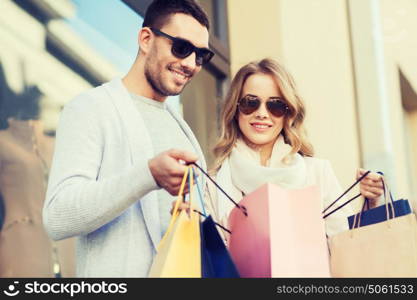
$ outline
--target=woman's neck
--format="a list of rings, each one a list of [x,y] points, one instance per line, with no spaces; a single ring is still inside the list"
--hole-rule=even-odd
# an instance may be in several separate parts
[[[260,160],[260,164],[263,166],[267,166],[267,164],[271,157],[273,148],[275,143],[275,141],[271,142],[270,143],[261,145],[252,143],[248,139],[244,138],[244,142],[245,142],[247,146],[255,151],[259,152]]]
[[[261,147],[260,151],[260,155],[261,165],[263,166],[267,166],[267,164],[270,159],[272,154],[273,144],[272,145],[268,145]]]

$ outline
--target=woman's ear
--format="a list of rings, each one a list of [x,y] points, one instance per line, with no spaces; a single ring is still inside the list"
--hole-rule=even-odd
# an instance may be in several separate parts
[[[146,54],[148,53],[152,45],[153,41],[153,34],[150,28],[148,27],[144,27],[139,31],[138,36],[138,42],[140,51],[144,52]]]

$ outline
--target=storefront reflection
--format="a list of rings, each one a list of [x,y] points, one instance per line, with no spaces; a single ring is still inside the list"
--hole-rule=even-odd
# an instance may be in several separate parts
[[[54,138],[45,134],[43,122],[40,118],[42,93],[36,86],[25,84],[21,93],[16,93],[9,87],[2,67],[0,66],[1,95],[0,100],[0,130],[0,191],[3,209],[2,228],[0,235],[0,277],[51,277],[74,276],[74,239],[69,239],[58,242],[54,242],[49,239],[42,224],[42,211],[49,171],[53,153]]]

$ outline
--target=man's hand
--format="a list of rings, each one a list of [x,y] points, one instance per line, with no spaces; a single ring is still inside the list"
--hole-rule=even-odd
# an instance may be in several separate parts
[[[188,202],[180,202],[180,204],[178,208],[178,210],[179,212],[183,210],[184,210],[188,213],[190,213],[190,203]],[[170,211],[171,216],[172,215],[175,207],[176,201],[173,201],[172,203],[172,207]]]
[[[372,172],[371,171],[360,183],[360,193],[366,198],[370,200],[370,207],[376,207],[378,204],[380,198],[384,192],[383,190],[382,175]],[[357,172],[357,179],[368,171],[360,168]]]
[[[176,196],[179,191],[184,174],[187,168],[187,166],[179,162],[179,160],[189,163],[197,161],[198,159],[197,155],[193,153],[188,151],[175,149],[172,149],[161,153],[155,157],[149,160],[148,164],[150,171],[158,185],[168,191],[171,195]],[[184,194],[188,193],[188,184],[185,189]]]

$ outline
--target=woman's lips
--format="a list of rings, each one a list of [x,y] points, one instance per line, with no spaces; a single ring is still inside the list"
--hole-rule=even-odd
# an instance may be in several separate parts
[[[267,130],[273,126],[268,124],[262,123],[252,123],[250,124],[253,129],[258,132],[263,132]]]

